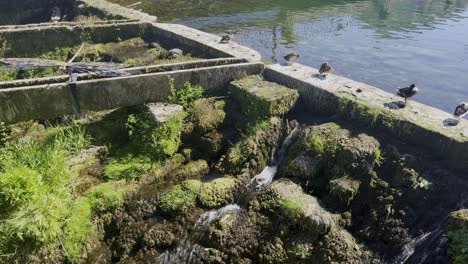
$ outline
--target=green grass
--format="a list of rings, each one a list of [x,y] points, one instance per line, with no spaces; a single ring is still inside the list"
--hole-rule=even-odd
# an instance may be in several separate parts
[[[278,204],[279,204],[280,210],[283,216],[292,221],[296,223],[300,221],[301,216],[304,209],[304,205],[299,203],[299,202],[294,201],[285,199],[281,199]]]
[[[68,161],[72,155],[87,147],[89,142],[82,129],[72,127],[51,129],[47,134],[47,140],[40,141],[33,137],[25,141],[21,140],[17,142],[7,142],[0,150],[0,255],[16,254],[38,245],[54,241],[62,232],[62,221],[68,212],[67,206],[71,200],[71,191],[70,184],[73,176],[69,169]]]

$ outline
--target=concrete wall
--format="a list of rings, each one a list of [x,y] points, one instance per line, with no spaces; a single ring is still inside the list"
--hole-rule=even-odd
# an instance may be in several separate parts
[[[169,80],[173,78],[176,87],[182,86],[187,80],[194,84],[201,84],[210,94],[223,94],[228,89],[225,89],[231,81],[250,75],[260,74],[264,68],[264,63],[243,63],[237,64],[191,69],[116,78],[82,81],[78,82],[76,89],[70,88],[66,83],[6,89],[0,89],[0,121],[11,123],[33,119],[48,119],[74,113],[76,108],[82,111],[93,111],[117,108],[118,107],[136,105],[148,102],[166,101],[169,94]]]
[[[5,56],[20,57],[33,57],[45,52],[53,50],[58,47],[64,47],[78,45],[86,41],[98,42],[102,43],[118,41],[120,39],[126,39],[136,37],[141,35],[149,25],[139,22],[120,22],[113,24],[105,24],[101,23],[96,25],[90,24],[48,24],[32,26],[0,27],[0,36],[6,40],[9,48],[6,52]]]
[[[284,66],[276,64],[265,67],[264,78],[298,90],[300,95],[299,105],[310,112],[337,114],[355,123],[359,123],[372,129],[377,128],[399,137],[402,141],[423,147],[443,159],[447,159],[453,167],[468,168],[468,120],[463,120],[456,126],[446,126],[447,120],[452,119],[452,115],[432,107],[412,101],[404,109],[392,109],[393,105],[403,99],[372,86],[335,75],[328,76],[325,80],[317,77],[318,70],[298,64],[291,66]]]

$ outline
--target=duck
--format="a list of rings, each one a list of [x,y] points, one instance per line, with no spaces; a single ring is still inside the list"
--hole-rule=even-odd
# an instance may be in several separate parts
[[[455,109],[454,116],[458,118],[462,118],[467,115],[468,115],[468,103],[463,102],[458,105],[457,105]]]
[[[324,63],[320,66],[319,73],[321,76],[326,77],[326,76],[334,71],[334,68],[327,62]]]
[[[412,97],[416,95],[418,92],[419,91],[415,84],[411,84],[409,87],[399,88],[397,91],[397,95],[405,99],[405,100],[404,104],[406,105],[407,103],[407,99]]]
[[[300,59],[300,54],[296,53],[292,52],[294,53],[291,53],[287,54],[284,58],[287,62],[288,65],[292,65],[294,61],[298,59],[299,57]]]
[[[231,32],[227,32],[227,34],[222,36],[222,37],[219,43],[226,44],[231,42],[233,38],[233,33]]]

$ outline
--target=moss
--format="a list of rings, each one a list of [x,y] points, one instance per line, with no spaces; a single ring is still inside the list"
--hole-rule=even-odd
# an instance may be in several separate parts
[[[131,189],[132,185],[129,185],[122,182],[109,182],[100,184],[92,188],[86,192],[80,197],[76,199],[71,207],[68,218],[65,221],[63,245],[68,261],[72,263],[78,263],[82,255],[82,249],[86,242],[95,236],[97,232],[93,220],[93,216],[95,212],[109,211],[121,206],[124,201],[124,195]]]
[[[232,199],[232,193],[237,184],[236,179],[229,177],[225,177],[223,178],[219,178],[211,181],[202,185],[199,194],[199,199],[202,205],[209,208],[214,208],[222,206],[230,203]]]
[[[304,207],[304,205],[298,202],[286,199],[282,199],[278,201],[278,203],[279,209],[282,216],[286,217],[286,218],[294,223],[299,223],[303,213]]]
[[[337,210],[345,210],[347,209],[357,193],[358,193],[361,182],[353,179],[347,176],[331,180],[329,186],[330,192],[329,190],[329,195],[326,200],[330,206]]]
[[[280,116],[285,114],[291,110],[299,97],[299,95],[297,91],[275,83],[265,81],[257,76],[249,77],[231,83],[230,90],[232,95],[239,103],[243,112],[245,113],[249,120],[249,123],[257,123],[258,121],[265,120],[273,116]]]
[[[104,171],[107,178],[111,180],[132,179],[137,178],[151,171],[154,165],[149,158],[143,156],[139,156],[135,157],[129,154],[123,157],[119,156],[111,158],[106,166]]]
[[[203,98],[195,101],[188,111],[189,121],[193,123],[195,132],[198,134],[204,134],[213,130],[220,126],[223,122],[227,114],[224,111],[225,102],[221,100],[217,100],[214,98]]]
[[[209,168],[208,163],[204,160],[196,160],[198,161],[193,161],[185,165],[180,168],[172,175],[170,175],[171,179],[175,180],[184,180],[190,178],[198,178],[205,175],[209,173]]]
[[[464,209],[465,210],[461,210],[453,212],[449,215],[446,225],[447,229],[446,234],[449,240],[449,254],[453,263],[456,264],[468,263],[468,210]]]
[[[356,101],[352,99],[340,98],[339,101],[339,109],[338,113],[343,117],[347,119],[351,119],[356,121],[364,125],[374,127],[377,123],[382,114],[381,109],[367,105]]]
[[[177,184],[171,191],[167,193],[161,198],[160,207],[161,211],[165,214],[173,216],[180,214],[186,214],[190,210],[195,207],[196,203],[196,195],[189,190],[185,189],[181,186]]]
[[[142,155],[150,157],[152,161],[156,162],[161,161],[168,157],[172,156],[178,149],[181,143],[180,136],[183,124],[185,113],[181,113],[170,117],[163,125],[156,124],[154,120],[149,112],[142,112],[137,114],[129,116],[126,125],[129,131],[129,135],[133,145],[138,147]]]

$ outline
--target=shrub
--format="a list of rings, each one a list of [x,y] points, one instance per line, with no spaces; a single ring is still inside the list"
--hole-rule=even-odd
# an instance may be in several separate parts
[[[183,87],[179,88],[180,89],[175,88],[173,80],[171,80],[169,84],[170,86],[170,93],[169,98],[168,98],[170,103],[178,104],[183,105],[184,109],[188,109],[192,104],[195,100],[202,98],[204,94],[204,88],[199,85],[193,85],[189,82],[185,82]]]

